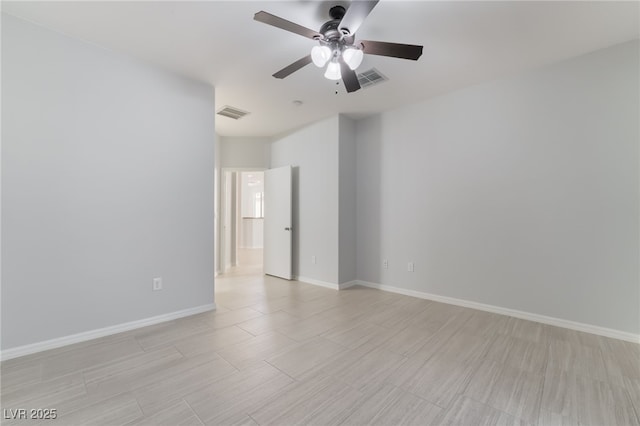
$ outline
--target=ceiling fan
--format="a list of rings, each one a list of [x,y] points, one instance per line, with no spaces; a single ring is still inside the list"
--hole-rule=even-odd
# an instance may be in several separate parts
[[[324,76],[332,80],[343,80],[347,92],[351,93],[361,88],[355,71],[361,63],[364,54],[378,55],[405,59],[416,60],[422,55],[423,46],[364,40],[355,43],[355,35],[360,26],[380,0],[370,1],[353,0],[347,10],[339,5],[332,7],[329,12],[331,19],[322,25],[319,31],[315,31],[264,11],[257,12],[254,16],[254,20],[270,25],[307,37],[320,43],[312,48],[311,53],[273,74],[275,78],[282,79],[312,62],[319,67],[327,66]]]

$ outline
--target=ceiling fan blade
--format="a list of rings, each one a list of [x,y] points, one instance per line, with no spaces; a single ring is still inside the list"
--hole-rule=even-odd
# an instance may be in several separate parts
[[[321,34],[308,28],[302,26],[269,13],[261,10],[254,15],[254,20],[291,32],[298,34],[311,39],[322,38]]]
[[[348,8],[339,25],[340,30],[347,30],[351,35],[355,34],[363,22],[377,4],[379,0],[372,1],[352,0],[352,1]]]
[[[284,68],[277,72],[273,74],[273,77],[280,79],[282,79],[312,62],[311,55],[307,55]]]
[[[356,74],[355,71],[351,70],[344,60],[343,60],[341,56],[340,61],[341,74],[344,85],[348,93],[354,92],[360,89],[361,87]]]
[[[405,59],[416,60],[422,55],[423,46],[415,45],[392,43],[376,41],[360,40],[363,47],[363,52],[366,54],[378,55]]]

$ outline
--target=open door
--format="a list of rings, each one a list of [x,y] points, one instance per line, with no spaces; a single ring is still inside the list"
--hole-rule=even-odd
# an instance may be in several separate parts
[[[292,166],[286,166],[265,171],[264,180],[264,273],[289,280],[292,279]]]

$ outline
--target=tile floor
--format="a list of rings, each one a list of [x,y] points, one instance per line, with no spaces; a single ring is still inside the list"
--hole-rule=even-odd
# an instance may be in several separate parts
[[[639,425],[640,408],[640,345],[493,314],[359,287],[339,292],[299,282],[289,282],[261,275],[259,266],[249,262],[216,280],[216,311],[2,362],[2,409],[56,408],[58,418],[41,424],[152,425],[290,425],[306,424],[385,425]],[[22,420],[3,420],[2,425],[23,425],[35,423]]]

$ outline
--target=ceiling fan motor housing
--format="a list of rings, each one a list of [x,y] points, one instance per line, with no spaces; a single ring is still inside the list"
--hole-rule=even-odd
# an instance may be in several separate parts
[[[323,24],[318,32],[322,34],[322,38],[318,38],[321,44],[329,47],[333,50],[341,50],[345,46],[349,46],[353,45],[355,37],[351,34],[345,33],[338,28],[341,21],[341,18],[337,19],[333,19]],[[345,9],[340,6],[335,6],[332,10],[335,8]]]
[[[339,25],[342,20],[336,19],[327,22],[321,26],[319,31],[322,35],[324,40],[329,41],[334,41],[343,38],[352,40],[355,37],[347,31],[339,29]]]

